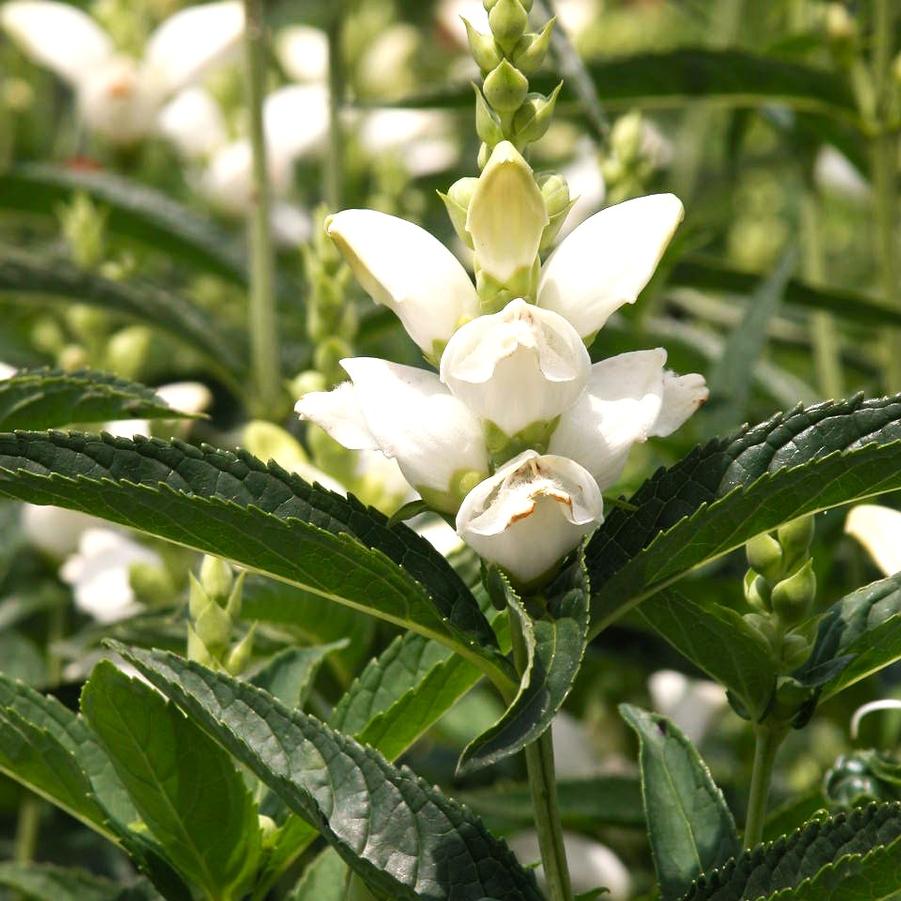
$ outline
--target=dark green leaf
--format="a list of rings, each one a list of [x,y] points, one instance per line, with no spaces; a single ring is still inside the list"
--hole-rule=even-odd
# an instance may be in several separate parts
[[[254,871],[261,852],[257,810],[243,779],[227,753],[176,708],[141,681],[125,676],[109,661],[102,661],[95,669],[82,694],[82,712],[103,743],[144,822],[164,848],[172,863],[192,881],[204,887],[213,898],[226,895]]]
[[[309,865],[293,891],[289,896],[290,901],[347,901],[347,890],[351,871],[341,857],[333,849],[329,848],[319,854],[315,860]]]
[[[797,831],[774,842],[757,846],[717,870],[704,874],[684,896],[684,901],[745,901],[749,899],[768,898],[784,890],[796,888],[831,865],[836,865],[830,875],[858,868],[860,856],[897,843],[901,834],[901,803],[875,804],[833,817],[812,821]],[[873,901],[888,896],[878,893],[874,895],[833,895],[834,901],[857,898]],[[896,853],[887,862],[897,868],[901,856]],[[886,856],[879,852],[880,865],[886,862]]]
[[[474,901],[488,897],[500,899],[541,899],[532,875],[523,870],[505,845],[491,836],[475,816],[405,770],[392,767],[383,757],[298,711],[289,711],[261,690],[167,653],[120,649],[153,684],[179,704],[302,817],[312,823],[367,884],[393,898]]]
[[[28,684],[43,687],[47,678],[47,667],[43,653],[34,641],[16,630],[6,629],[0,635],[0,673],[12,679],[18,679]]]
[[[9,862],[0,862],[0,884],[34,901],[155,901],[160,898],[150,884],[141,880],[127,887],[78,869],[68,869],[47,864],[21,864]]]
[[[327,645],[299,648],[289,648],[275,655],[251,680],[253,684],[267,691],[288,707],[302,707],[305,703],[317,674],[328,655],[345,647],[347,643],[347,639]]]
[[[580,667],[587,639],[590,594],[587,574],[580,554],[579,560],[568,568],[548,589],[547,615],[539,619],[532,619],[521,602],[508,590],[508,605],[511,615],[519,619],[528,655],[528,661],[515,699],[499,721],[465,748],[458,765],[458,772],[463,773],[493,764],[518,752],[539,738],[548,728],[571,690]]]
[[[738,853],[740,846],[734,820],[719,789],[691,742],[665,717],[625,704],[620,706],[620,712],[639,737],[642,792],[652,854],[663,901],[679,898],[703,872],[721,865]]]
[[[507,661],[501,656],[494,634],[471,593],[442,556],[429,543],[404,525],[389,527],[383,514],[291,475],[274,464],[265,465],[247,453],[195,448],[182,442],[53,433],[18,433],[0,436],[0,494],[78,509],[234,562],[443,641],[502,680],[509,679]]]
[[[715,439],[646,481],[630,501],[640,509],[634,512],[613,509],[589,543],[586,554],[593,592],[592,633],[596,633],[643,599],[678,580],[691,569],[739,547],[754,536],[799,516],[901,488],[901,396],[870,400],[854,399],[820,404],[776,416],[731,438]]]
[[[180,419],[190,415],[174,410],[150,388],[120,379],[106,373],[83,371],[71,373],[41,369],[20,371],[11,378],[0,381],[0,431],[55,428],[74,423],[103,422],[119,419]]]

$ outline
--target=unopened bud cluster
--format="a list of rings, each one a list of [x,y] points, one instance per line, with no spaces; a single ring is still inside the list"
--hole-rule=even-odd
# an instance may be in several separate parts
[[[823,793],[831,809],[848,810],[874,802],[889,802],[901,800],[901,762],[896,757],[871,749],[864,749],[838,758],[833,766],[825,775],[823,782]]]
[[[756,611],[746,615],[745,620],[765,638],[771,649],[772,657],[780,672],[788,673],[800,666],[809,656],[815,629],[814,610],[816,595],[816,582],[810,550],[814,529],[812,517],[802,517],[783,526],[773,533],[764,533],[751,540],[746,547],[749,568],[744,582],[745,598]]]
[[[246,668],[252,653],[254,629],[250,629],[241,639],[233,644],[232,637],[241,614],[244,574],[236,576],[228,563],[214,556],[205,556],[198,576],[190,575],[188,639],[187,644],[188,657],[209,667],[223,670],[235,676]]]

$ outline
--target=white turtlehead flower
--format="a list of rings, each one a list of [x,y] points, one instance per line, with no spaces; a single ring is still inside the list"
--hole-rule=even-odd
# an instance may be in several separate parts
[[[72,587],[76,607],[103,623],[112,623],[136,613],[141,609],[130,583],[130,570],[136,563],[162,567],[163,562],[159,555],[116,530],[105,528],[89,528],[82,534],[77,553],[68,559],[59,571],[61,579]]]
[[[459,329],[450,340],[441,358],[440,377],[453,393],[482,419],[492,423],[508,436],[513,436],[534,423],[549,423],[574,404],[586,385],[591,368],[590,357],[578,334],[564,318],[516,298],[500,312],[476,318]]]
[[[59,559],[65,558],[77,550],[82,534],[88,529],[101,525],[101,521],[84,513],[59,507],[27,504],[22,505],[20,522],[24,533],[30,544],[52,557]]]
[[[654,709],[673,721],[693,743],[699,743],[706,734],[713,720],[728,705],[724,688],[709,680],[688,678],[685,674],[671,670],[658,670],[648,678],[648,687]]]
[[[478,180],[469,205],[465,227],[472,240],[476,267],[501,285],[506,285],[519,273],[530,271],[536,261],[542,236],[549,219],[546,205],[531,168],[511,142],[502,140],[494,149]]]
[[[310,26],[296,25],[282,29],[275,38],[274,46],[276,55],[286,75],[293,81],[300,82],[325,83],[328,75],[328,40],[325,31]]]
[[[118,53],[111,38],[90,16],[75,7],[52,0],[13,0],[0,8],[0,24],[31,58],[55,72],[70,84],[76,92],[80,114],[89,127],[114,144],[129,146],[155,130],[160,110],[167,99],[195,81],[226,56],[239,41],[244,25],[242,4],[234,0],[206,4],[181,10],[162,23],[150,37],[141,60]]]
[[[852,507],[848,514],[845,524],[845,532],[853,537],[863,546],[879,569],[886,575],[893,575],[901,570],[901,512],[885,506],[872,504],[862,504]]]
[[[207,159],[228,143],[228,133],[220,105],[207,90],[201,87],[194,86],[181,91],[161,110],[158,122],[158,131],[188,160]]]
[[[202,413],[212,405],[213,395],[209,388],[203,383],[192,381],[183,381],[161,385],[155,388],[155,392],[169,407],[179,412],[193,415]]]
[[[621,306],[634,302],[651,277],[684,214],[682,203],[673,194],[658,194],[634,199],[608,208],[592,216],[572,231],[561,243],[544,266],[537,295],[537,304],[565,316],[583,339],[594,335]]]
[[[408,221],[376,211],[351,209],[334,214],[327,222],[327,231],[349,263],[358,281],[376,302],[389,307],[399,318],[410,336],[426,355],[432,355],[446,343],[461,323],[479,314],[479,299],[466,271],[453,254],[428,232]]]
[[[481,426],[477,418],[430,372],[373,358],[355,358],[341,361],[351,380],[328,392],[313,392],[304,396],[294,407],[300,416],[317,424],[344,447],[357,450],[379,450],[386,456],[396,460],[406,480],[431,501],[452,512],[459,501],[460,486],[471,484],[488,474],[488,457]]]
[[[563,839],[573,891],[580,894],[602,887],[609,889],[601,897],[610,901],[624,901],[631,897],[632,884],[628,869],[612,850],[596,841],[574,833],[564,832]],[[528,866],[541,859],[537,832],[529,831],[512,835],[508,840],[508,845],[523,865]],[[536,870],[538,880],[541,885],[546,885],[543,869],[539,866]]]
[[[659,349],[631,352],[609,358],[592,365],[586,388],[576,403],[563,413],[548,446],[549,452],[574,459],[590,471],[602,490],[614,484],[620,476],[631,447],[653,436],[665,437],[682,425],[706,400],[709,392],[701,375],[677,376],[665,370],[666,350]]]
[[[457,513],[456,526],[458,533],[480,556],[499,565],[521,584],[533,583],[552,569],[554,565],[601,522],[604,502],[597,484],[589,472],[573,460],[553,455],[540,455],[532,450],[527,450],[503,466],[469,492]]]

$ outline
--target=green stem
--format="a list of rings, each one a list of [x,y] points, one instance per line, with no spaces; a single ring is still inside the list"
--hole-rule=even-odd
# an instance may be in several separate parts
[[[254,406],[260,415],[271,415],[276,411],[280,390],[280,373],[276,310],[274,292],[274,257],[270,228],[270,198],[265,136],[263,124],[263,101],[265,86],[265,28],[261,0],[244,0],[246,25],[244,43],[250,140],[252,149],[254,190],[249,220],[249,237],[251,260],[251,280],[249,322],[253,375],[256,394]]]
[[[746,849],[761,843],[766,815],[767,805],[775,758],[785,734],[784,730],[758,725],[755,734],[755,751],[744,839]]]
[[[14,857],[16,862],[20,864],[27,864],[33,861],[37,846],[43,802],[38,796],[28,792],[22,799],[19,805],[15,838]]]
[[[343,61],[343,31],[344,19],[343,0],[338,1],[327,31],[328,43],[329,128],[328,151],[325,160],[325,201],[330,210],[334,212],[341,208],[344,176],[344,139],[342,117],[345,89],[345,77]]]
[[[564,843],[559,809],[551,732],[549,727],[539,739],[525,748],[527,772],[544,873],[550,901],[572,901],[573,896]],[[528,663],[525,642],[517,617],[510,615],[511,633],[514,662],[519,673],[523,672]]]

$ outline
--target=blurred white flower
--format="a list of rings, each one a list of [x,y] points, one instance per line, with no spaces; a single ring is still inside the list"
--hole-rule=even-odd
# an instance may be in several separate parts
[[[597,775],[601,770],[601,764],[598,752],[585,727],[576,717],[565,711],[560,711],[554,718],[551,728],[556,774],[559,779],[586,779]]]
[[[177,382],[156,387],[154,391],[175,411],[190,414],[198,414],[203,412],[212,404],[213,396],[208,387],[198,382]],[[132,438],[136,436],[151,437],[151,424],[149,420],[140,419],[108,421],[101,429],[117,437]]]
[[[153,133],[162,106],[168,98],[199,79],[215,65],[223,61],[239,41],[243,28],[243,7],[237,0],[226,0],[183,9],[165,20],[149,38],[141,61],[117,52],[110,37],[93,18],[74,6],[52,0],[13,0],[0,8],[0,24],[31,58],[55,72],[70,84],[76,92],[80,114],[88,126],[114,144],[130,145]]]
[[[459,550],[464,546],[462,541],[453,528],[440,518],[425,514],[411,520],[408,525],[429,542],[440,553],[446,557],[452,553]]]
[[[603,205],[606,195],[606,187],[598,154],[593,141],[585,137],[577,143],[573,160],[560,170],[568,185],[570,196],[575,199],[559,235],[561,239],[590,216],[598,212]]]
[[[329,56],[327,36],[324,31],[310,26],[297,25],[284,28],[277,35],[274,44],[276,56],[285,73],[291,80],[302,83],[306,82],[323,83],[327,80]]]
[[[817,154],[814,165],[814,181],[822,189],[853,201],[864,202],[869,199],[871,192],[870,184],[848,158],[832,145],[824,145]]]
[[[76,607],[103,623],[112,623],[132,615],[141,609],[130,583],[130,570],[136,563],[163,568],[163,560],[158,554],[116,530],[105,528],[88,528],[81,536],[77,553],[70,557],[60,569],[60,578],[72,587]]]
[[[600,887],[606,887],[610,892],[601,896],[610,901],[625,901],[631,896],[632,882],[627,868],[612,850],[596,841],[574,833],[564,832],[564,843],[573,891],[577,893],[586,893]],[[537,832],[530,831],[512,835],[508,840],[508,845],[523,865],[528,866],[540,860],[540,850]],[[538,867],[536,871],[540,885],[546,885],[542,868]]]
[[[901,570],[901,512],[888,507],[872,504],[861,504],[851,508],[845,521],[845,532],[855,538],[865,549],[879,569],[886,575],[893,575]]]
[[[459,143],[453,132],[453,118],[438,110],[419,110],[399,108],[383,108],[363,115],[360,121],[359,132],[360,143],[368,155],[376,157],[386,154],[392,154],[398,157],[409,174],[414,177],[422,177],[449,169],[454,166],[459,157]]]
[[[21,525],[24,533],[30,544],[52,557],[62,559],[75,551],[78,547],[82,534],[88,529],[102,525],[101,521],[94,517],[80,512],[52,506],[40,506],[25,503],[21,509]]]
[[[673,721],[693,743],[697,744],[702,740],[716,716],[728,705],[724,689],[712,681],[701,679],[692,679],[677,671],[660,670],[649,676],[648,687],[654,709]]]
[[[17,368],[0,361],[0,381],[8,379],[15,375],[17,371]]]

